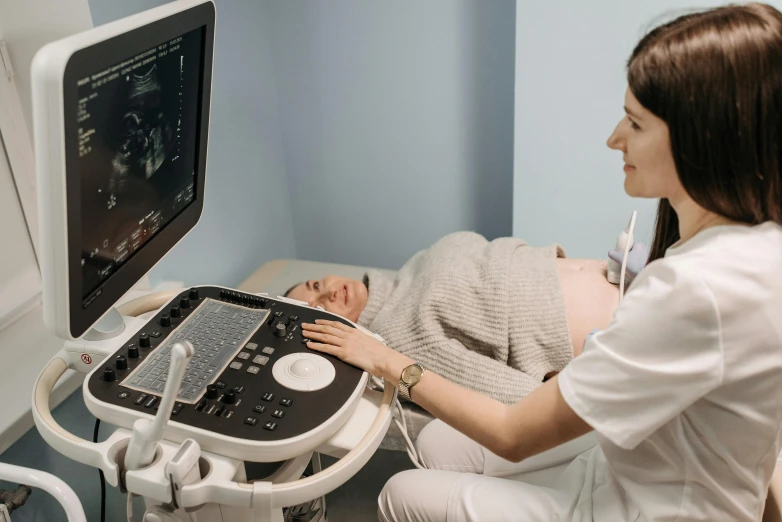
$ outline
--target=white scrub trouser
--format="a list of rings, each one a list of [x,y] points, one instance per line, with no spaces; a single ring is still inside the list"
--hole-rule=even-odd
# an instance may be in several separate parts
[[[388,522],[537,521],[551,522],[570,512],[571,496],[553,488],[560,474],[574,458],[596,445],[596,438],[593,432],[518,463],[514,463],[501,458],[439,420],[434,420],[421,431],[416,444],[427,470],[408,470],[393,476],[384,487],[378,499],[378,517],[381,522]]]

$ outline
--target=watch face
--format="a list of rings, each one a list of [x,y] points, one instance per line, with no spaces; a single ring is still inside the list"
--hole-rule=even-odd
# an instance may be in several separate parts
[[[404,369],[402,376],[402,380],[408,384],[415,383],[421,378],[423,371],[420,367],[415,365],[411,365]]]

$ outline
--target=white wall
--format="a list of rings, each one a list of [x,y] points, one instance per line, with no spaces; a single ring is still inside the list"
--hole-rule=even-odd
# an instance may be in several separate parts
[[[650,239],[653,228],[655,201],[631,199],[623,192],[622,154],[608,149],[605,142],[623,113],[624,93],[627,85],[625,64],[633,48],[653,22],[667,12],[723,4],[719,2],[699,0],[657,0],[653,2],[618,0],[583,2],[579,0],[561,0],[556,2],[519,2],[516,20],[516,82],[513,234],[535,244],[561,243],[570,257],[605,258],[608,250],[613,248],[619,231],[625,227],[633,208],[639,211],[636,238]]]
[[[45,44],[93,27],[87,0],[0,0],[0,33],[6,42],[15,73],[15,80],[27,123],[27,128],[32,142],[32,117],[30,79],[30,69],[33,56]]]
[[[303,259],[398,268],[409,256],[452,231],[469,229],[494,237],[511,234],[513,68],[515,3],[511,0],[448,0],[367,2],[363,0],[334,0],[327,2],[290,0],[267,2],[273,38],[275,72],[279,88],[286,167],[290,186],[297,255]]]

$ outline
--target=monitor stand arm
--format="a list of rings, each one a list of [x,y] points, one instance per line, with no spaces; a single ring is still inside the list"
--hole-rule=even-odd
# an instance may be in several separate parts
[[[121,334],[125,328],[123,318],[117,308],[113,307],[103,315],[83,337],[84,340],[91,341],[100,341],[112,338]]]

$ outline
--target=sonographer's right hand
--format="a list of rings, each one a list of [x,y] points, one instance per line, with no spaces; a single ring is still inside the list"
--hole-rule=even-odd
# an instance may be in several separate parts
[[[318,319],[315,324],[307,323],[301,323],[303,335],[311,341],[306,344],[308,348],[336,356],[343,361],[358,367],[378,377],[395,379],[391,382],[398,382],[398,374],[389,377],[385,371],[389,362],[408,358],[385,345],[375,338],[357,329],[340,322]],[[407,361],[408,365],[413,363]]]
[[[628,258],[626,266],[626,273],[632,278],[636,276],[644,267],[647,263],[650,251],[644,242],[638,242],[633,244],[628,255]],[[616,250],[611,250],[608,254],[609,258],[617,263],[622,264],[624,252]]]

